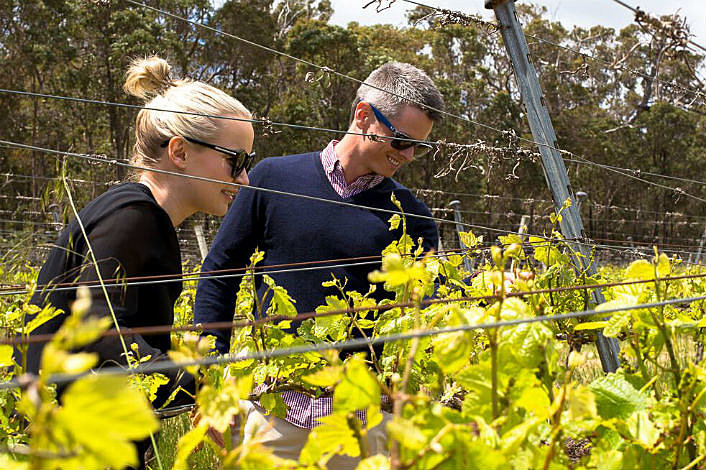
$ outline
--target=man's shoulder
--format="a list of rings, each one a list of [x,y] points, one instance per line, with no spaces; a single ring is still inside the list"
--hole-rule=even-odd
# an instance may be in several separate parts
[[[298,175],[303,175],[311,173],[315,167],[312,163],[316,161],[319,152],[311,152],[309,153],[272,157],[268,157],[259,162],[249,173],[249,177],[251,185],[258,186],[272,184],[277,182],[283,178],[287,180]]]
[[[316,152],[312,152],[297,154],[273,157],[267,157],[257,164],[255,168],[262,167],[270,171],[288,169],[295,166],[300,166],[304,163],[312,160],[320,154],[320,150]]]

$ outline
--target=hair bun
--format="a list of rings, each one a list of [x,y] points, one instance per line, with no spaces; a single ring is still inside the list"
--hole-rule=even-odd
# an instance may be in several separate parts
[[[123,87],[126,92],[143,100],[148,100],[162,93],[175,84],[170,75],[170,66],[166,60],[156,56],[134,59],[127,72],[125,83]]]

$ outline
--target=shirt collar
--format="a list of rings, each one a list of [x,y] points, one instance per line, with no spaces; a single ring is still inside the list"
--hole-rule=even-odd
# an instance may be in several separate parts
[[[339,159],[335,151],[335,146],[340,142],[337,140],[332,140],[322,152],[321,155],[321,159],[323,167],[326,173],[330,177],[335,173],[340,173],[340,178],[344,180],[343,175],[343,170]],[[371,188],[383,181],[384,176],[371,173],[361,176],[346,187],[355,187],[354,192],[358,192],[367,189]]]
[[[341,165],[337,155],[336,156],[335,147],[339,141],[337,140],[332,140],[322,152],[321,157],[322,162],[325,172],[329,174],[336,170]]]

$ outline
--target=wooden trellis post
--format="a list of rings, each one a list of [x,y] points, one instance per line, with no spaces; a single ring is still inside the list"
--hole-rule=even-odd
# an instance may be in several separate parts
[[[542,156],[542,166],[553,200],[556,212],[560,210],[567,199],[571,199],[571,206],[563,210],[559,228],[573,252],[579,254],[574,257],[578,267],[582,266],[590,276],[596,272],[595,265],[590,262],[590,247],[584,242],[588,240],[584,231],[577,205],[577,199],[570,185],[564,162],[558,149],[557,138],[546,105],[536,72],[530,60],[530,55],[524,34],[518,20],[513,0],[485,0],[486,8],[494,10],[507,51],[513,64],[516,80],[521,93],[522,102],[527,116],[532,134]],[[614,372],[619,366],[619,344],[615,338],[606,338],[599,331],[596,344],[604,372]],[[601,289],[593,289],[591,292],[593,304],[599,304],[605,302]]]

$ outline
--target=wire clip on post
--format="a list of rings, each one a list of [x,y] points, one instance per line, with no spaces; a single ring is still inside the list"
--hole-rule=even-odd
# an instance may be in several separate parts
[[[530,54],[524,34],[518,20],[513,0],[485,0],[486,8],[493,9],[504,40],[505,46],[513,66],[532,134],[542,156],[543,169],[557,213],[562,210],[562,217],[560,223],[561,232],[571,246],[577,266],[581,266],[586,274],[590,276],[596,273],[595,263],[590,262],[590,249],[587,245],[568,240],[584,240],[585,234],[577,205],[577,199],[571,188],[562,156],[557,147],[557,138],[545,102],[536,71],[530,61]],[[615,338],[607,338],[599,332],[596,343],[604,372],[615,372],[619,366],[619,344]],[[591,290],[593,302],[597,305],[605,301],[601,290]],[[572,201],[571,206],[563,207],[566,200]]]

